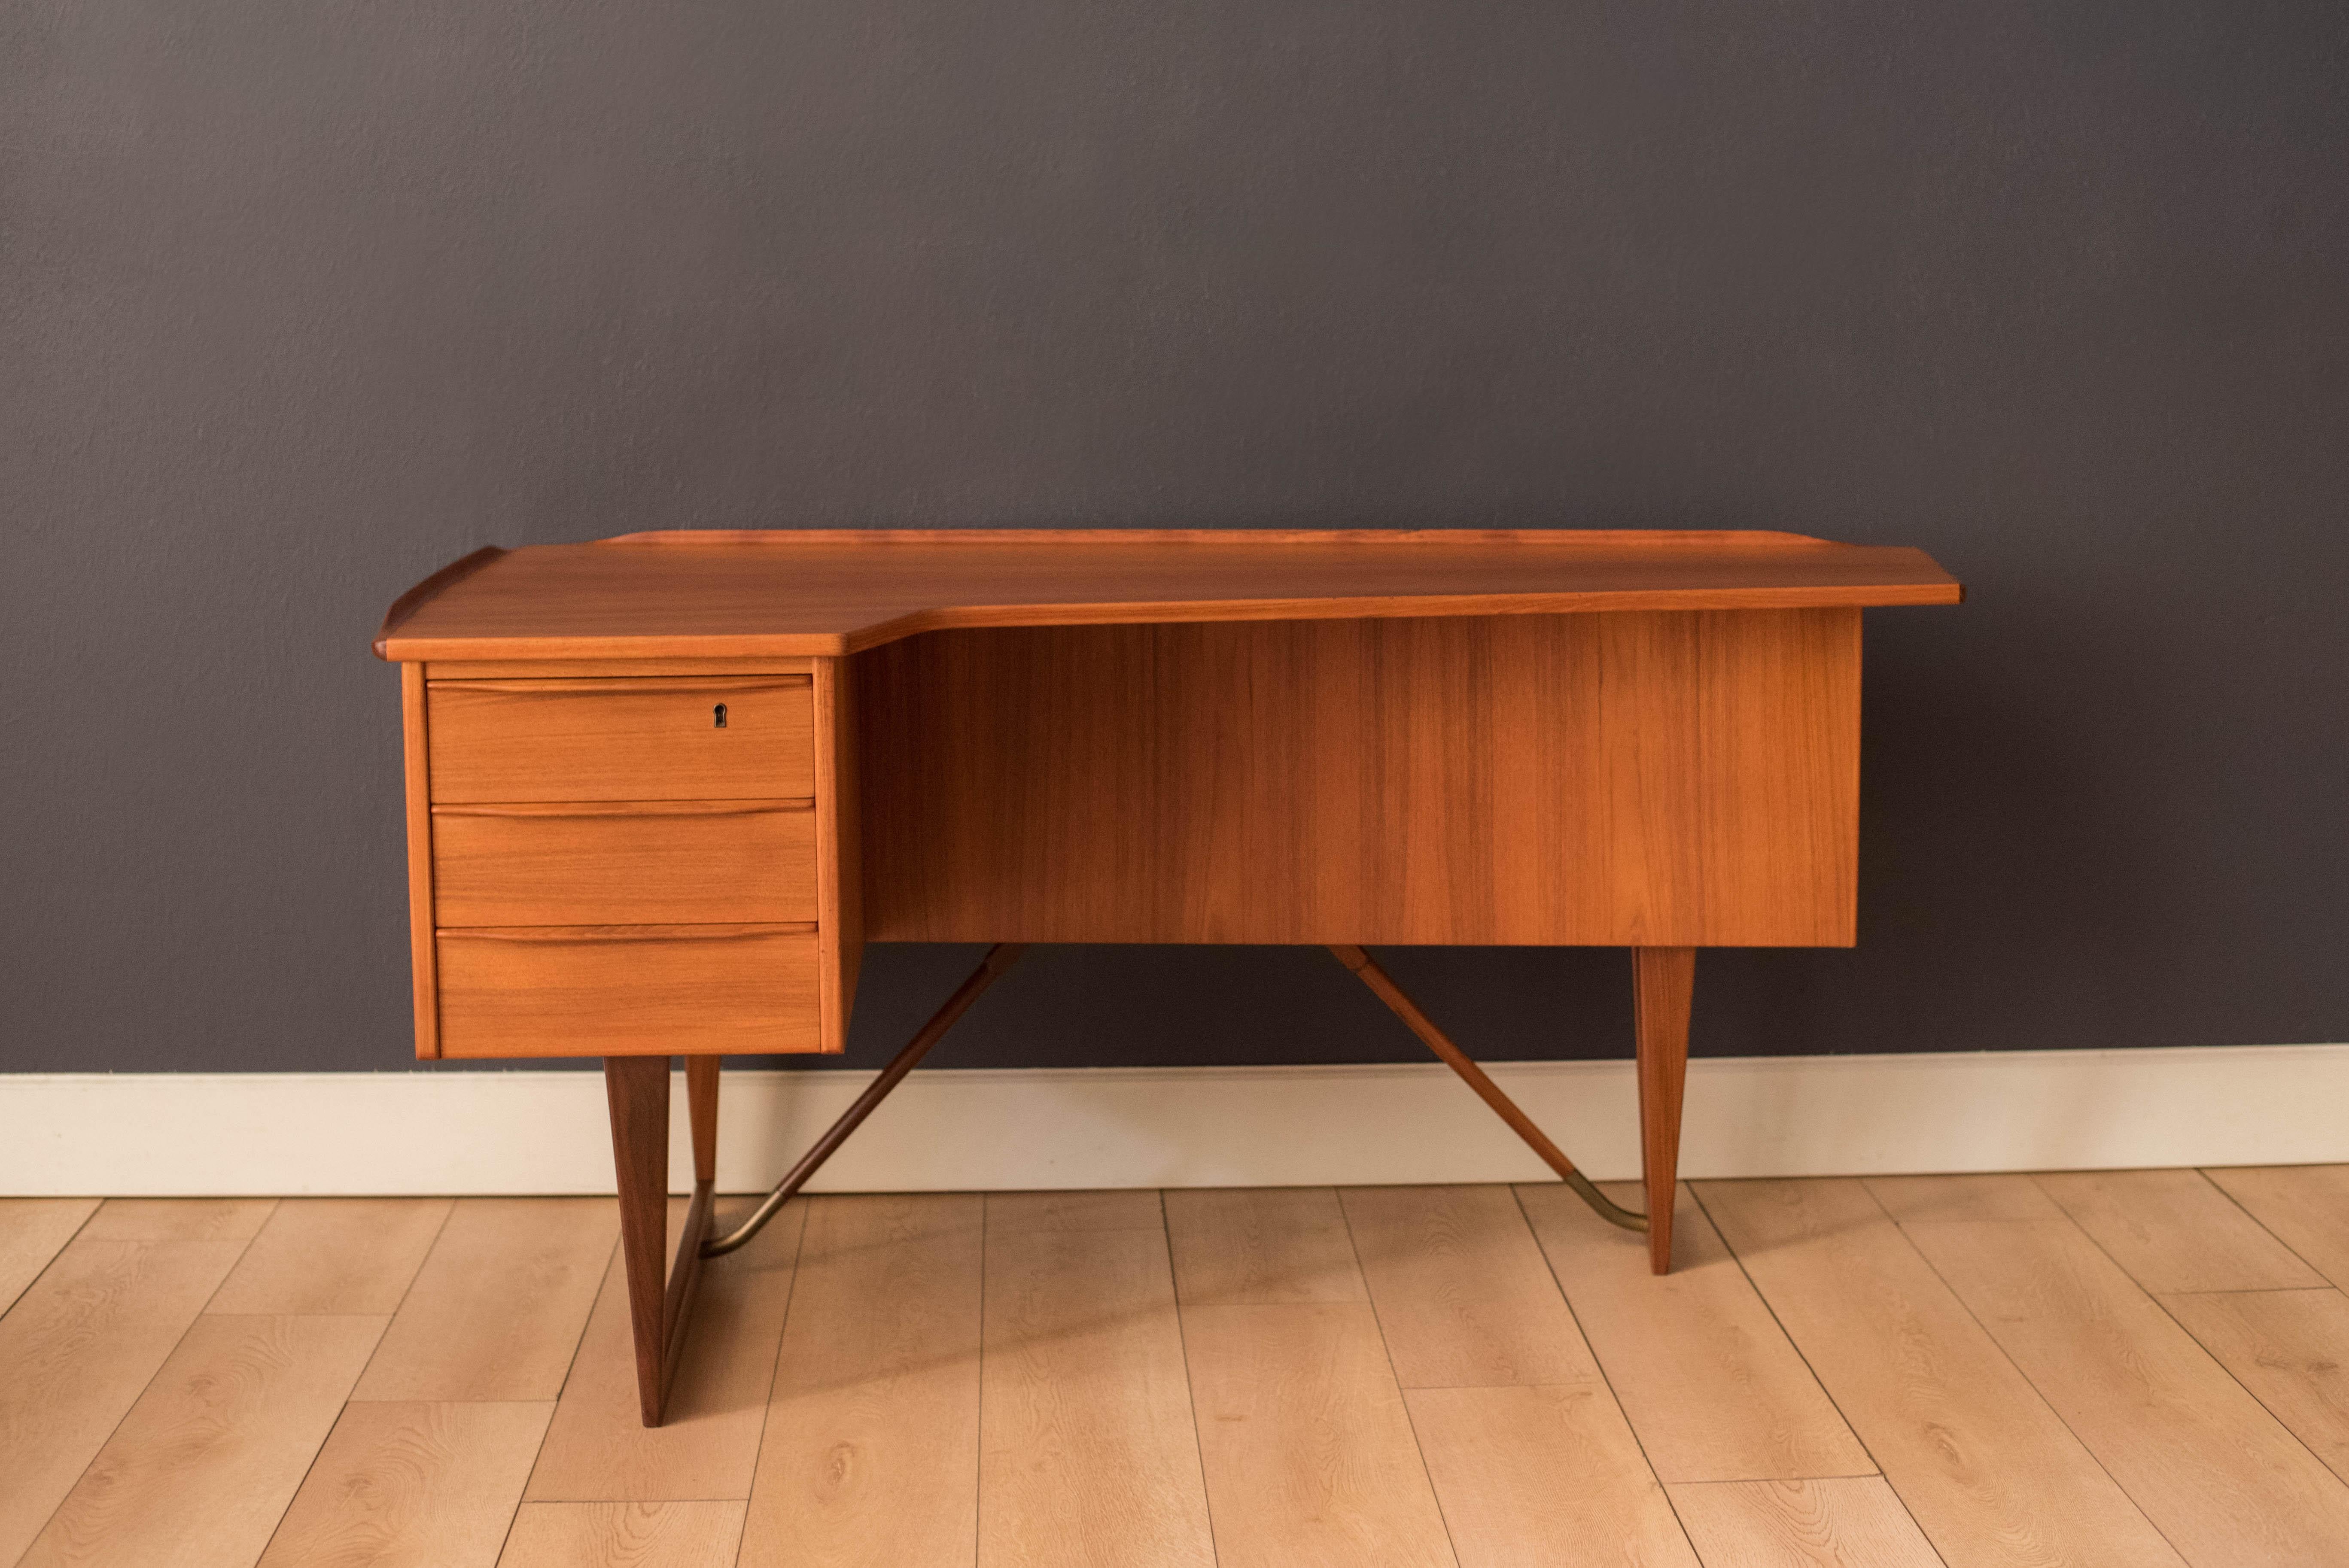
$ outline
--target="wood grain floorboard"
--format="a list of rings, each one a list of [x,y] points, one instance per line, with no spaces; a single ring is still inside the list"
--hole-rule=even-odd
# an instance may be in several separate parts
[[[389,1315],[396,1311],[452,1208],[450,1199],[311,1199],[283,1200],[264,1223],[208,1309],[215,1313],[364,1315]]]
[[[1185,1307],[1182,1318],[1220,1568],[1454,1568],[1455,1559],[1372,1309],[1357,1304]]]
[[[259,1568],[494,1568],[554,1408],[548,1403],[347,1403],[260,1562]]]
[[[2156,1170],[2048,1174],[2039,1183],[2081,1229],[2149,1294],[2304,1288],[2326,1282],[2197,1170]]]
[[[2213,1169],[2205,1173],[2272,1233],[2337,1287],[2349,1291],[2349,1165]]]
[[[2349,1481],[2349,1296],[2327,1287],[2316,1290],[2199,1294],[2165,1297],[2162,1303],[2196,1340],[2339,1477]]]
[[[1342,1193],[1344,1210],[1398,1380],[1403,1387],[1570,1385],[1598,1377],[1595,1362],[1508,1186],[1353,1188]]]
[[[2178,1568],[2180,1558],[1968,1312],[1859,1181],[1829,1180],[1695,1183],[1702,1206],[1949,1568]]]
[[[822,1196],[809,1202],[792,1304],[777,1367],[740,1557],[743,1568],[972,1568],[978,1526],[983,1200],[974,1194]]]
[[[1942,1220],[1982,1221],[2008,1220],[2049,1220],[2064,1218],[2063,1211],[2031,1175],[2003,1173],[1866,1178],[1864,1185],[1896,1222]]]
[[[2349,1491],[2090,1240],[2070,1222],[1990,1223],[1943,1222],[1908,1226],[1915,1243],[2111,1474],[2183,1555],[2199,1568],[2288,1568],[2349,1560]]]
[[[709,1501],[749,1498],[780,1342],[783,1330],[806,1206],[790,1203],[742,1250],[705,1263],[662,1426],[647,1429],[641,1423],[627,1288],[623,1263],[616,1252],[527,1489],[529,1501]],[[673,1203],[668,1230],[673,1239],[685,1221],[685,1203]]]
[[[81,1234],[90,1240],[145,1242],[205,1241],[248,1242],[257,1233],[278,1204],[275,1199],[107,1199],[86,1223]]]
[[[1856,1478],[1753,1481],[1671,1487],[1671,1497],[1705,1568],[1939,1568],[1941,1561],[1889,1484],[1878,1476]]]
[[[69,1198],[0,1198],[0,1315],[5,1312],[73,1237],[97,1207],[98,1200]]]
[[[1695,1556],[1665,1494],[1609,1387],[1597,1379],[1573,1387],[1416,1388],[1403,1395],[1461,1568],[1513,1568],[1530,1563],[1575,1568],[1697,1568]]]
[[[618,1238],[617,1205],[612,1199],[464,1199],[457,1202],[410,1287],[354,1397],[371,1400],[552,1401],[559,1395]]]
[[[71,1241],[0,1322],[0,1563],[14,1563],[34,1539],[188,1329],[244,1248],[243,1240],[149,1243],[96,1240],[81,1234]]]
[[[986,1198],[988,1228],[990,1233],[1002,1234],[1026,1231],[1092,1231],[1162,1228],[1164,1222],[1161,1195],[1155,1189],[989,1193]]]
[[[986,1239],[978,1550],[979,1568],[1081,1568],[1115,1562],[1123,1568],[1206,1568],[1214,1560],[1180,1327],[1163,1230],[996,1232],[990,1218]]]
[[[1339,1196],[1330,1188],[1168,1190],[1164,1201],[1178,1297],[1183,1305],[1279,1304],[1368,1300]]]
[[[725,1568],[735,1563],[746,1507],[740,1501],[531,1502],[521,1505],[498,1568]]]
[[[207,1315],[197,1319],[20,1561],[22,1568],[247,1568],[260,1556],[323,1443],[386,1324],[382,1316]]]
[[[1532,1228],[1657,1476],[1666,1483],[1866,1475],[1876,1468],[1690,1192],[1683,1191],[1676,1206],[1674,1272],[1660,1278],[1650,1272],[1644,1236],[1609,1225],[1562,1185],[1547,1184],[1517,1190]],[[1637,1184],[1620,1183],[1606,1189],[1618,1202],[1638,1203]]]

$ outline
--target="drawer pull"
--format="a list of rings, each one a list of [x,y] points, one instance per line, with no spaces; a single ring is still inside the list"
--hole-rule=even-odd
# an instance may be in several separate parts
[[[791,799],[703,799],[545,803],[533,802],[461,802],[432,805],[431,811],[435,818],[562,819],[573,818],[588,819],[654,817],[725,817],[812,811],[812,798]]]
[[[613,942],[719,942],[812,934],[817,928],[815,922],[692,925],[486,927],[443,927],[437,933],[441,938],[522,943],[589,944]]]

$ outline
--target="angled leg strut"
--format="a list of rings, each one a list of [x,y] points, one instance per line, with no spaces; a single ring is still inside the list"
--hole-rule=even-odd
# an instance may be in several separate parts
[[[990,949],[979,965],[825,1133],[822,1135],[745,1221],[724,1236],[703,1244],[700,1256],[711,1257],[732,1252],[749,1242],[809,1179],[927,1053],[977,999],[1024,951],[1024,944],[999,944]]]
[[[1359,946],[1331,944],[1330,951],[1386,1005],[1440,1058],[1456,1073],[1592,1209],[1609,1222],[1627,1230],[1648,1231],[1649,1217],[1616,1205],[1595,1187],[1526,1114],[1433,1023],[1367,953]]]

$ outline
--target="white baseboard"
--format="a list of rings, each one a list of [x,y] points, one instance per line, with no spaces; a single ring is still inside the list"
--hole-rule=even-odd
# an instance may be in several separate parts
[[[2349,1044],[2160,1049],[1700,1059],[1690,1066],[1682,1171],[1691,1178],[2349,1161]],[[812,1191],[881,1191],[1538,1181],[1545,1169],[1445,1068],[1433,1065],[932,1071],[913,1076],[819,1175]],[[572,1071],[381,1074],[23,1075],[0,1077],[0,1194],[34,1195],[591,1193],[613,1190],[601,1075]],[[723,1080],[719,1183],[727,1191],[763,1189],[871,1078],[865,1072],[737,1071]],[[1629,1062],[1493,1064],[1490,1073],[1596,1178],[1631,1178],[1639,1168],[1636,1092]],[[686,1184],[682,1078],[674,1095],[673,1178]]]

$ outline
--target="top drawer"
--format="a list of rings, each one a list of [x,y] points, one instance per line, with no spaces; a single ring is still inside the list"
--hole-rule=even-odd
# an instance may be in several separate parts
[[[429,683],[427,743],[431,799],[436,802],[537,802],[806,798],[814,794],[812,681],[805,676],[539,679],[458,679]]]

